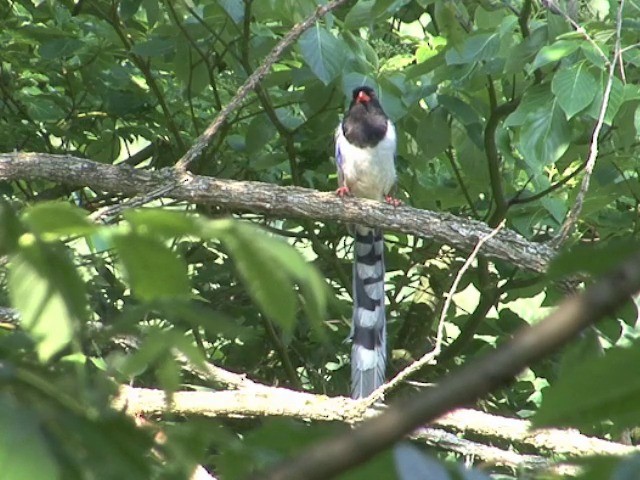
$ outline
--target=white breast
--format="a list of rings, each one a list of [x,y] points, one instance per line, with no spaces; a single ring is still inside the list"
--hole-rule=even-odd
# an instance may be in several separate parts
[[[342,169],[345,184],[355,196],[378,200],[383,200],[385,195],[390,193],[396,181],[395,165],[396,139],[396,133],[393,124],[388,120],[388,126],[384,139],[374,148],[360,148],[349,143],[344,136],[341,124],[336,134],[336,141],[342,157]]]

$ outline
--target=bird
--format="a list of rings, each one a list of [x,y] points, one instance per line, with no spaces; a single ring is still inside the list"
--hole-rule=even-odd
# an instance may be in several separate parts
[[[339,186],[336,192],[340,197],[353,196],[386,202],[398,207],[401,202],[390,195],[396,184],[395,158],[397,142],[395,127],[384,111],[373,88],[366,86],[353,89],[351,103],[335,133],[335,154]],[[386,358],[386,326],[384,280],[385,275],[383,234],[380,228],[354,224],[350,229],[355,237],[352,287],[353,309],[350,337],[352,342],[351,355],[351,397],[355,399],[366,397],[385,382]]]

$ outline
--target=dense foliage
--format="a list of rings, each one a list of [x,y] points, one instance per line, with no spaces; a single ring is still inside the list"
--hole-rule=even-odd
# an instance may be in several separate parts
[[[224,478],[239,478],[252,467],[266,465],[329,432],[326,427],[287,422],[165,418],[162,427],[167,440],[151,454],[153,435],[108,405],[117,383],[129,383],[175,391],[201,382],[181,369],[184,356],[196,365],[202,359],[264,383],[335,395],[348,393],[351,244],[344,225],[232,212],[164,200],[103,226],[88,220],[84,213],[123,201],[122,195],[42,181],[0,181],[0,305],[18,309],[20,323],[0,323],[0,467],[6,478],[184,478],[197,462]],[[626,1],[618,23],[618,2],[594,0],[553,4],[524,1],[352,0],[307,30],[228,120],[193,168],[197,174],[330,191],[336,188],[332,136],[352,87],[373,85],[399,133],[399,197],[415,208],[444,211],[509,228],[536,242],[552,241],[576,198],[604,100],[598,159],[575,233],[564,246],[581,248],[557,267],[556,276],[578,270],[599,272],[621,259],[639,230],[640,28],[638,3]],[[0,150],[71,154],[105,163],[122,163],[142,169],[160,169],[175,164],[286,32],[324,3],[310,0],[120,0],[70,1],[9,0],[0,4]],[[530,417],[540,409],[546,387],[560,381],[540,417],[540,423],[578,426],[612,439],[637,422],[638,354],[624,349],[579,369],[583,355],[596,356],[599,347],[629,346],[637,335],[635,309],[607,319],[568,354],[548,359],[523,373],[511,387],[482,400],[478,408],[510,416]],[[455,367],[505,342],[517,328],[540,319],[562,296],[552,281],[506,262],[491,263],[481,256],[464,275],[445,321],[445,348],[436,366],[425,369],[413,379],[432,384]],[[390,375],[430,350],[445,296],[468,253],[425,239],[387,231]],[[392,475],[388,456],[371,467],[386,479]],[[574,392],[595,402],[580,409]],[[614,394],[595,396],[593,384]],[[597,463],[601,473],[616,463]],[[561,384],[567,370],[574,384]],[[412,385],[394,394],[411,394]]]

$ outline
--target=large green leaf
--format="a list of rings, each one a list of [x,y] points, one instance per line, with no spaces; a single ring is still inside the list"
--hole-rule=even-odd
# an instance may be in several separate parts
[[[568,119],[572,117],[589,106],[595,97],[598,90],[598,86],[596,80],[589,71],[586,62],[580,62],[569,68],[560,69],[554,76],[551,84],[552,90]]]
[[[152,237],[133,233],[125,235],[118,235],[113,238],[115,247],[126,270],[127,276],[134,294],[142,300],[150,301],[168,298],[188,298],[190,294],[190,284],[187,275],[187,270],[185,262],[160,241]]]
[[[175,211],[164,209],[150,208],[125,211],[124,217],[131,225],[137,233],[144,235],[158,236],[162,238],[169,238],[190,235],[199,235],[200,229],[196,217],[188,215],[181,211]]]
[[[345,18],[345,28],[352,30],[363,27],[369,26],[375,18],[373,15],[373,9],[377,0],[359,0],[348,12]]]
[[[459,65],[486,60],[490,60],[494,58],[498,52],[500,47],[500,36],[496,33],[480,33],[467,38],[460,49],[452,48],[448,50],[445,57],[448,65]]]
[[[258,230],[235,222],[216,222],[209,225],[205,230],[209,230],[213,235],[222,239],[233,259],[236,267],[247,288],[248,293],[270,319],[276,321],[279,325],[288,330],[292,329],[295,320],[296,308],[296,297],[293,283],[280,263],[274,262],[272,257],[265,253],[267,249],[263,248],[263,244],[266,240],[266,235]]]
[[[451,128],[442,109],[431,111],[421,119],[416,132],[416,140],[421,147],[426,159],[434,158],[445,150],[450,145],[451,139]]]
[[[54,480],[61,478],[60,469],[52,453],[47,445],[46,439],[38,424],[33,411],[26,407],[17,405],[11,397],[3,394],[0,398],[0,443],[0,479],[5,480],[25,480],[29,479]]]
[[[323,83],[328,84],[340,74],[345,60],[344,50],[347,46],[319,24],[316,25],[303,33],[299,40],[299,43],[303,58],[312,71]]]
[[[245,223],[226,221],[207,222],[203,224],[203,236],[212,236],[222,240],[233,258],[237,269],[247,287],[248,292],[264,313],[287,331],[293,328],[296,312],[296,298],[299,285],[305,310],[316,327],[326,314],[327,290],[325,282],[312,265],[308,264],[300,254],[290,246],[269,236],[254,226]]]
[[[552,95],[547,86],[542,85],[529,90],[516,110],[505,121],[505,126],[512,126],[521,125],[518,147],[526,162],[534,172],[538,172],[545,166],[554,163],[565,153],[569,146],[571,138],[571,130],[557,98]]]
[[[86,317],[87,307],[85,287],[68,255],[67,250],[58,245],[47,244],[29,234],[21,236],[19,252],[12,257],[9,273],[9,288],[12,305],[20,311],[21,325],[35,339],[38,357],[45,362],[62,349],[71,341],[78,323]]]
[[[218,0],[218,2],[230,18],[237,24],[241,23],[244,17],[244,5],[242,0]]]
[[[536,56],[532,64],[532,69],[537,69],[550,63],[556,62],[576,51],[581,45],[581,41],[577,40],[559,40],[551,45],[546,46],[541,49]]]
[[[597,357],[586,360],[581,364],[567,369],[557,383],[544,392],[542,404],[539,410],[532,420],[535,427],[551,426],[562,427],[569,426],[588,429],[594,424],[610,419],[620,429],[637,425],[640,420],[640,364],[640,348],[636,345],[631,348],[619,348],[608,351],[604,357]]]
[[[547,105],[547,109],[539,110],[531,121],[523,126],[520,137],[520,146],[526,162],[535,169],[555,162],[562,156],[569,146],[571,138],[571,131],[564,114],[559,106],[559,102],[555,99]]]
[[[44,202],[35,205],[26,211],[24,217],[24,221],[32,230],[40,235],[56,238],[74,235],[84,235],[89,234],[96,230],[97,226],[88,220],[86,212],[66,202]]]

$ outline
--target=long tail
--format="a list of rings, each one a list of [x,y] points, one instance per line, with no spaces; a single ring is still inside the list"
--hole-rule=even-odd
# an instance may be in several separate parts
[[[351,365],[352,377],[351,396],[355,399],[366,397],[385,381],[386,348],[386,329],[384,283],[385,269],[383,254],[383,238],[381,229],[359,226],[355,226],[355,239],[353,273],[353,296],[354,304],[351,335],[352,341]]]

